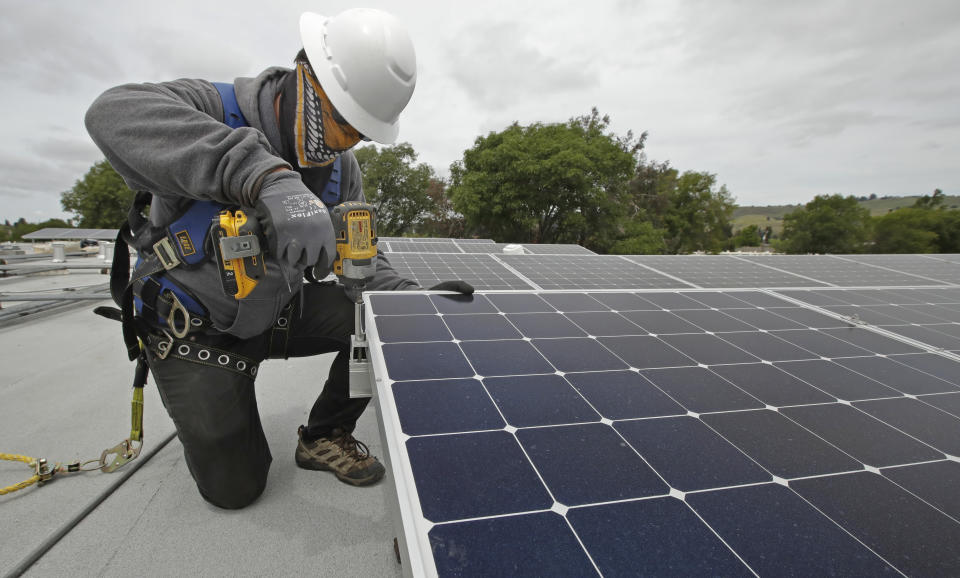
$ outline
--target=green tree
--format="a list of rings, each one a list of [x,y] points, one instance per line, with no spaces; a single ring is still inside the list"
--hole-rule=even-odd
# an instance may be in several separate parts
[[[431,179],[426,191],[430,201],[430,207],[421,224],[417,229],[417,234],[428,237],[448,237],[459,238],[464,236],[464,217],[456,211],[446,192],[446,183],[440,179]]]
[[[874,219],[874,251],[881,253],[950,253],[960,251],[960,210],[947,210],[945,197],[940,189],[936,189],[932,195],[925,195],[917,199],[913,206],[897,209]]]
[[[83,178],[77,181],[71,190],[63,193],[61,197],[61,204],[64,210],[75,215],[73,219],[80,228],[119,228],[125,220],[134,197],[134,192],[128,188],[121,177],[106,160],[101,160],[93,165]]]
[[[743,227],[731,238],[730,244],[733,249],[744,247],[756,247],[761,245],[761,232],[759,226],[754,224]]]
[[[862,253],[871,233],[871,222],[869,210],[859,205],[856,197],[836,195],[819,195],[805,205],[785,215],[781,249],[789,253]]]
[[[873,252],[880,253],[928,253],[937,252],[937,234],[934,230],[938,213],[927,209],[909,207],[895,210],[874,219],[874,239]]]
[[[462,160],[452,163],[449,193],[455,209],[464,216],[468,233],[491,237],[502,242],[575,243],[603,251],[618,239],[620,222],[625,213],[623,199],[644,139],[634,139],[632,132],[621,138],[609,131],[610,117],[601,116],[595,107],[590,115],[574,118],[565,123],[520,125],[515,123],[504,130],[477,138],[472,148],[465,151]]]
[[[655,229],[663,232],[663,251],[669,254],[678,254],[702,251],[714,253],[722,250],[727,243],[732,231],[730,221],[734,207],[733,199],[725,186],[717,186],[716,175],[707,172],[687,171],[681,174],[667,163],[645,162],[640,163],[635,176],[630,185],[630,196],[637,218],[648,218]]]
[[[431,182],[435,177],[433,169],[426,164],[415,164],[418,155],[409,143],[401,143],[379,149],[371,145],[357,149],[355,154],[361,168],[365,196],[368,202],[376,206],[378,211],[377,218],[380,235],[400,236],[415,229],[431,208],[431,199],[427,192]]]

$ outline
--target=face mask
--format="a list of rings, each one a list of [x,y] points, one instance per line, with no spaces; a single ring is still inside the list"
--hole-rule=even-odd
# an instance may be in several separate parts
[[[296,71],[297,77],[297,84],[296,112],[294,124],[296,159],[301,168],[316,167],[328,165],[340,154],[356,145],[363,137],[360,133],[346,122],[333,106],[315,78],[309,64],[304,62],[298,62]]]

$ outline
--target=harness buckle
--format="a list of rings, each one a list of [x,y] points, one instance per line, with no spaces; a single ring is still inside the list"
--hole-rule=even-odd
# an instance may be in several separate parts
[[[173,245],[167,236],[157,241],[152,248],[166,271],[177,267],[181,262]]]
[[[184,338],[188,333],[191,326],[191,320],[190,313],[182,303],[174,292],[167,291],[171,298],[171,306],[166,320],[171,333],[178,338]],[[178,329],[176,321],[178,311],[182,318],[182,329]]]
[[[166,330],[162,330],[163,334],[168,339],[165,341],[161,341],[157,343],[156,348],[157,357],[162,360],[166,359],[173,346],[174,338]]]

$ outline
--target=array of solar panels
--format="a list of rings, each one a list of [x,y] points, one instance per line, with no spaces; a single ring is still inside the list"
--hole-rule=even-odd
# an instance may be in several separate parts
[[[451,575],[960,575],[960,260],[955,256],[668,256],[416,255],[420,262],[391,253],[391,263],[422,281],[462,278],[487,288],[524,290],[485,292],[471,297],[404,293],[368,295],[368,319],[378,382],[378,397],[392,472],[400,492],[409,562],[428,574]]]
[[[85,229],[63,228],[44,228],[22,236],[24,239],[33,241],[52,240],[80,240],[84,239],[113,240],[117,238],[118,229]]]

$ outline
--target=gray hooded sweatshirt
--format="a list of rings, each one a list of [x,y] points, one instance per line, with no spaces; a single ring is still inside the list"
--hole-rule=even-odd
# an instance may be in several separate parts
[[[280,167],[293,168],[281,158],[282,143],[273,105],[281,81],[289,69],[270,68],[255,78],[237,78],[234,83],[238,104],[249,126],[233,129],[223,123],[224,113],[219,93],[209,81],[185,79],[162,83],[128,84],[107,90],[91,106],[86,115],[86,128],[96,144],[131,189],[153,193],[149,218],[152,225],[162,227],[172,223],[195,199],[242,206],[252,215],[264,175]],[[249,295],[239,301],[223,292],[214,255],[209,256],[208,262],[196,269],[176,268],[165,273],[204,304],[216,329],[244,338],[256,336],[272,326],[281,310],[301,288],[302,278],[291,284],[268,255],[266,275]],[[341,196],[342,201],[364,201],[361,174],[354,154],[348,151],[342,155]],[[381,253],[378,259],[377,275],[367,288],[371,290],[420,289],[416,282],[400,277]]]

